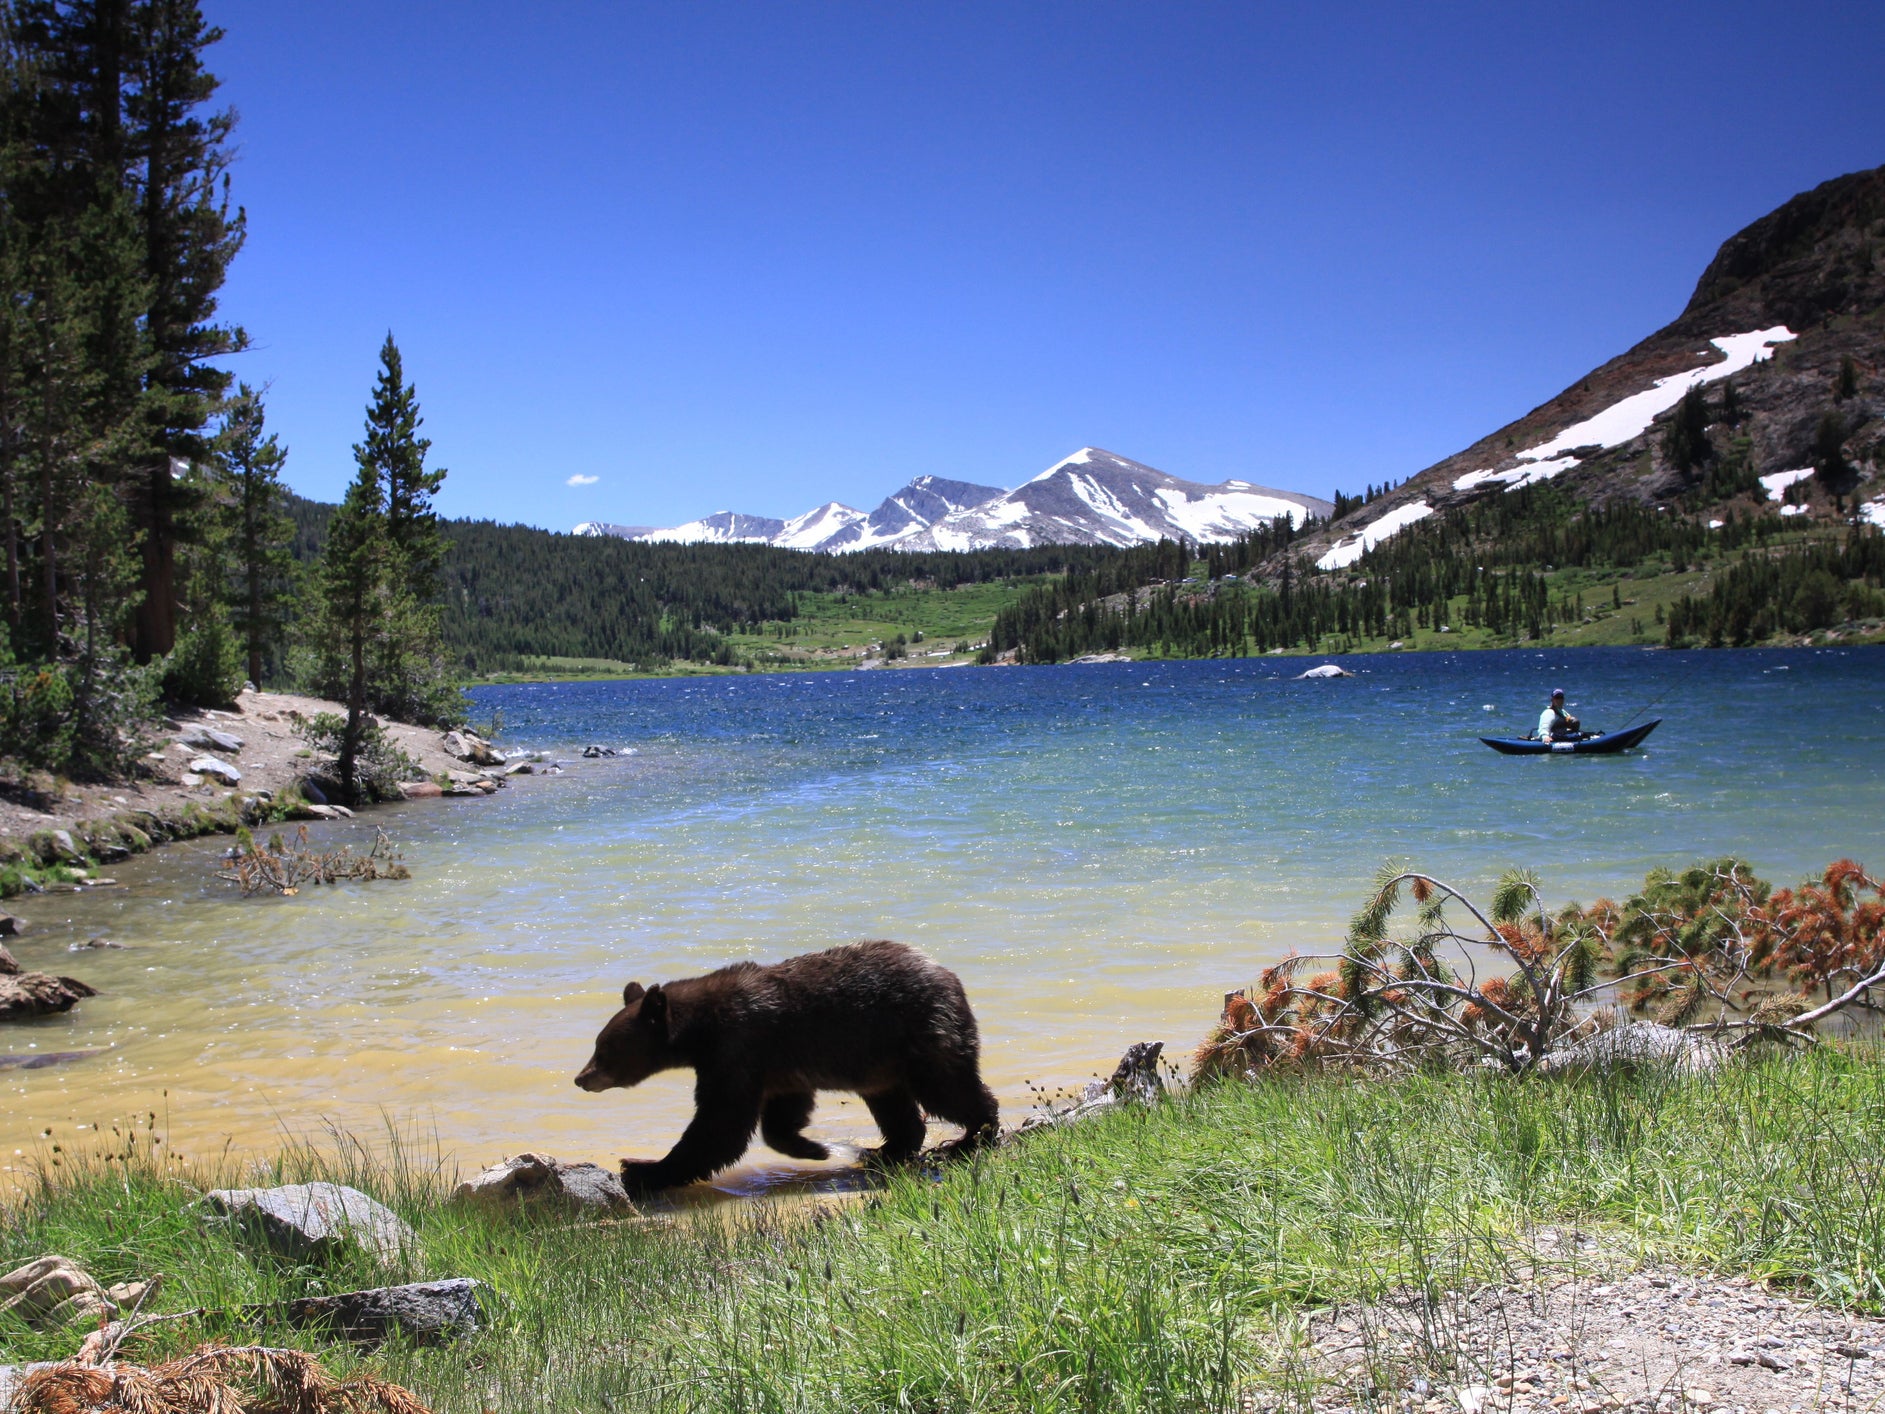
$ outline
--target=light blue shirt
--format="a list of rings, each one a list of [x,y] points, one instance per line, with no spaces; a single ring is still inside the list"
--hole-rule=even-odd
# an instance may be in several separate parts
[[[1568,715],[1559,708],[1548,705],[1541,715],[1538,726],[1538,735],[1541,739],[1550,740],[1558,736],[1570,733],[1573,729],[1570,725]]]

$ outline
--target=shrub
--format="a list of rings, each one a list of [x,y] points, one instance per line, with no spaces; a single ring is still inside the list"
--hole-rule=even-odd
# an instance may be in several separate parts
[[[233,703],[244,682],[241,644],[220,615],[211,615],[185,633],[165,662],[162,683],[165,698],[184,706],[223,707]]]

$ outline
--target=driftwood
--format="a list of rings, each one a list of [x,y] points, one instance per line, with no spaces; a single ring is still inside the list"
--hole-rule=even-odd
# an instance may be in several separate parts
[[[374,844],[365,855],[357,855],[348,845],[332,850],[319,850],[310,846],[305,825],[299,828],[293,840],[285,843],[278,834],[259,847],[245,832],[240,836],[241,846],[230,851],[216,877],[238,885],[245,897],[261,893],[293,895],[306,885],[384,879],[408,879],[410,874],[385,831],[377,829]]]
[[[1049,1104],[1027,1118],[1004,1138],[1009,1138],[1078,1121],[1125,1104],[1151,1105],[1165,1093],[1159,1066],[1164,1042],[1133,1043],[1123,1055],[1110,1078],[1089,1082],[1078,1100],[1059,1105]]]

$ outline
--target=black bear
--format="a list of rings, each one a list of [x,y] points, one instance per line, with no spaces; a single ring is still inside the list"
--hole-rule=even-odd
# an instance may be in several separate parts
[[[633,981],[624,988],[623,1007],[605,1026],[574,1084],[591,1092],[636,1085],[657,1072],[683,1067],[696,1071],[696,1115],[670,1153],[659,1161],[622,1161],[622,1178],[631,1191],[646,1192],[700,1180],[735,1162],[749,1146],[756,1125],[769,1146],[787,1156],[814,1160],[828,1157],[828,1149],[803,1134],[819,1090],[853,1091],[862,1096],[885,1139],[879,1156],[897,1162],[918,1154],[926,1136],[923,1112],[964,1127],[963,1148],[992,1138],[998,1127],[998,1102],[980,1078],[978,1029],[959,978],[915,949],[891,941],[868,941],[761,965],[747,961],[701,976],[645,988]]]

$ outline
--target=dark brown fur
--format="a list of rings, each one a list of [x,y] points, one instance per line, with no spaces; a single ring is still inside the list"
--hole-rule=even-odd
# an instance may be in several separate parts
[[[958,977],[914,949],[886,940],[841,946],[766,966],[745,961],[704,976],[644,988],[633,981],[624,989],[624,1006],[601,1031],[591,1059],[574,1081],[591,1092],[634,1085],[663,1070],[692,1067],[696,1074],[696,1115],[672,1151],[660,1161],[622,1161],[624,1183],[642,1192],[696,1181],[730,1165],[744,1153],[757,1126],[769,1147],[794,1158],[824,1159],[828,1149],[803,1135],[819,1090],[853,1091],[862,1096],[885,1137],[881,1157],[901,1161],[919,1153],[926,1133],[922,1111],[965,1128],[965,1148],[989,1138],[998,1124],[997,1101],[980,1079],[978,1028]]]

